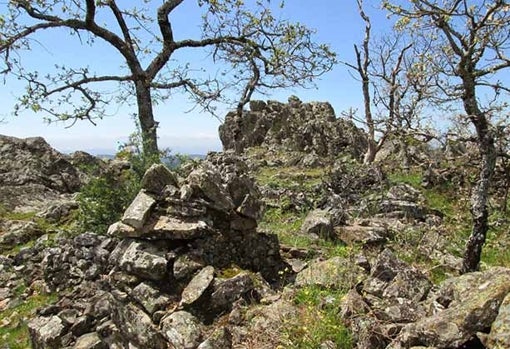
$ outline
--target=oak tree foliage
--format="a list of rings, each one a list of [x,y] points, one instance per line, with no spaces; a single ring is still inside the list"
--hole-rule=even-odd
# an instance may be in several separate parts
[[[113,0],[8,0],[6,12],[0,17],[0,74],[14,76],[26,82],[26,89],[15,109],[16,114],[27,108],[44,114],[52,120],[88,120],[93,123],[102,118],[110,103],[131,103],[137,105],[136,113],[144,140],[144,152],[157,154],[157,123],[152,104],[171,99],[177,91],[182,92],[205,109],[213,112],[215,102],[229,102],[242,109],[255,91],[294,86],[309,86],[315,78],[330,70],[335,61],[335,56],[326,45],[313,42],[313,31],[300,24],[279,19],[271,12],[281,4],[265,0],[244,1],[240,0],[194,0],[203,12],[202,18],[190,18],[190,26],[201,24],[199,37],[181,39],[180,28],[174,28],[172,20],[178,8],[192,0],[139,1],[135,4]],[[23,63],[23,58],[31,53],[33,45],[44,45],[37,34],[51,30],[62,39],[62,45],[71,40],[78,40],[82,45],[83,55],[101,58],[97,43],[105,44],[117,52],[119,69],[105,74],[99,73],[102,60],[92,58],[91,66],[74,66],[71,61],[66,64],[56,64],[51,72],[42,74],[36,70],[28,70]],[[182,51],[196,51],[198,55],[207,53],[216,67],[212,72],[176,57]],[[112,83],[119,84],[115,91],[104,89]]]

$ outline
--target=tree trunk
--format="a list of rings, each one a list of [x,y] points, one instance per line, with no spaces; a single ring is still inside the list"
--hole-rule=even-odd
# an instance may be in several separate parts
[[[158,124],[154,119],[151,92],[150,87],[143,83],[143,81],[136,81],[135,85],[138,110],[138,116],[143,144],[143,151],[145,156],[149,157],[158,156],[159,152],[157,140],[157,130]]]
[[[376,155],[378,151],[378,147],[375,138],[375,123],[372,116],[371,109],[371,105],[369,85],[370,82],[366,71],[362,72],[364,73],[360,73],[363,78],[362,85],[363,98],[364,102],[364,107],[365,119],[368,130],[368,147],[364,156],[363,164],[370,164],[374,162]],[[367,55],[367,53],[364,54]]]
[[[368,141],[368,146],[364,156],[363,163],[366,164],[370,164],[374,162],[377,152],[377,146],[374,140],[370,139]]]
[[[481,159],[479,178],[472,192],[471,201],[471,213],[473,221],[473,227],[471,235],[467,243],[463,258],[461,273],[465,273],[478,270],[481,257],[482,249],[486,239],[486,235],[489,228],[488,219],[488,208],[489,192],[496,161],[496,152],[493,134],[487,116],[479,109],[475,94],[475,85],[473,79],[464,79],[464,92],[463,101],[465,110],[476,130],[478,142],[478,147]]]
[[[481,257],[482,249],[486,239],[486,235],[489,228],[488,219],[488,208],[489,192],[491,183],[491,179],[495,169],[496,155],[493,138],[489,131],[479,141],[479,149],[481,156],[481,160],[479,178],[473,190],[471,198],[471,213],[473,221],[473,226],[472,233],[467,243],[463,259],[461,274],[478,270]]]

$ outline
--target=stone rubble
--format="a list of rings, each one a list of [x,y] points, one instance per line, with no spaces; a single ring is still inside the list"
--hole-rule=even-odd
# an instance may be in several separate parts
[[[0,248],[5,251],[36,238],[34,245],[0,256],[0,312],[14,306],[30,295],[57,292],[59,297],[56,303],[38,310],[36,316],[27,322],[33,348],[99,349],[108,348],[237,349],[251,347],[273,349],[285,321],[298,318],[300,312],[292,297],[302,287],[315,287],[345,292],[337,315],[349,326],[357,349],[434,349],[481,348],[498,349],[510,347],[510,269],[496,268],[449,278],[435,287],[426,274],[397,257],[397,253],[388,247],[398,232],[410,226],[425,230],[419,247],[455,271],[459,262],[451,255],[440,255],[442,214],[428,208],[419,190],[405,184],[395,185],[382,192],[388,181],[379,165],[353,166],[352,162],[361,157],[366,147],[365,135],[349,121],[336,119],[329,103],[303,103],[293,96],[288,103],[253,101],[241,120],[231,112],[219,131],[227,152],[209,154],[205,161],[176,173],[161,165],[153,165],[142,178],[142,188],[119,222],[112,224],[105,236],[87,232],[71,238],[58,233],[54,244],[48,246],[48,236],[29,221],[0,221]],[[104,170],[107,165],[83,152],[67,157],[54,151],[40,138],[21,140],[0,136],[0,154],[16,154],[21,163],[13,164],[14,156],[8,155],[0,166],[0,201],[20,189],[20,198],[8,203],[9,208],[37,207],[38,217],[56,223],[77,207],[72,195],[88,177],[75,167],[94,163]],[[280,197],[288,198],[285,209],[308,210],[299,234],[355,247],[357,256],[327,258],[312,249],[281,246],[276,236],[256,229],[266,204]],[[332,166],[326,179],[307,191],[256,186],[250,175],[261,164],[279,166]],[[257,146],[272,153],[286,153],[285,160],[264,158],[264,154],[249,158],[241,152]],[[324,341],[319,348],[335,348],[333,341]],[[118,169],[128,165],[117,162]]]
[[[190,173],[187,178],[179,179],[158,167],[150,169],[145,178],[151,178],[126,211],[121,221],[111,225],[107,236],[85,233],[55,247],[44,250],[42,260],[45,281],[49,289],[61,291],[65,296],[33,320],[30,327],[32,340],[36,348],[68,347],[151,348],[224,348],[232,343],[232,335],[227,328],[212,330],[208,328],[217,316],[230,312],[236,302],[255,303],[267,296],[266,281],[279,283],[282,279],[282,271],[290,267],[280,258],[278,241],[275,237],[257,232],[256,227],[262,211],[259,191],[244,171],[242,158],[229,153],[221,155],[214,154]],[[232,275],[225,276],[229,269],[241,268]]]

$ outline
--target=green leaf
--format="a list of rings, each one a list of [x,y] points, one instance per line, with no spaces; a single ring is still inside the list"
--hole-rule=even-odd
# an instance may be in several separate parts
[[[37,103],[33,103],[35,104],[32,104],[30,108],[33,110],[31,111],[37,112],[41,110],[41,106]]]

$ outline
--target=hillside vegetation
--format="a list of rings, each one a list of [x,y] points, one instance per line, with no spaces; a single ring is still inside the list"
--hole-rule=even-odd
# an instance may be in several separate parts
[[[362,164],[363,132],[351,125],[352,132],[334,133],[339,124],[349,122],[329,117],[330,108],[282,103],[255,119],[261,122],[277,110],[285,125],[242,143],[247,147],[241,152],[210,153],[203,161],[190,161],[173,170],[147,161],[146,171],[140,171],[140,159],[98,160],[78,153],[70,157],[55,153],[41,140],[36,141],[32,154],[24,154],[26,167],[36,174],[46,167],[28,160],[50,151],[80,182],[80,190],[70,194],[64,186],[39,187],[40,174],[20,185],[11,181],[5,192],[30,183],[31,194],[3,204],[0,213],[1,276],[0,281],[0,337],[5,348],[125,348],[132,346],[147,348],[360,348],[371,349],[424,348],[503,348],[508,342],[506,309],[510,287],[508,175],[498,163],[491,199],[490,230],[484,248],[479,272],[460,274],[465,244],[471,232],[469,195],[476,177],[477,152],[452,153],[415,142],[404,154],[396,141],[374,164]],[[287,133],[295,134],[298,122],[311,132],[304,139],[287,137]],[[330,135],[337,135],[330,148],[322,140]],[[444,331],[445,324],[455,324],[457,330]],[[230,123],[226,123],[222,132],[228,138]],[[292,116],[306,110],[294,124]]]

